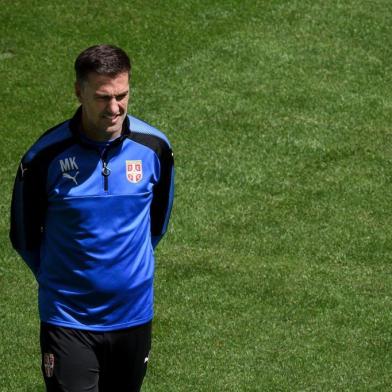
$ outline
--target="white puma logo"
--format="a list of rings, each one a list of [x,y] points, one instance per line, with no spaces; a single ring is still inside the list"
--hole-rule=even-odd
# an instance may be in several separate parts
[[[70,180],[74,181],[75,184],[78,185],[78,183],[76,179],[76,178],[79,173],[79,172],[78,170],[74,176],[72,176],[68,173],[64,172],[66,173],[63,173],[63,177],[68,179],[72,179]]]

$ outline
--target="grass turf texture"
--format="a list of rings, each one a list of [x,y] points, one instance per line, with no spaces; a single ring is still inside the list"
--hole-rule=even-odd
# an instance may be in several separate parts
[[[166,131],[176,153],[177,182],[175,206],[169,232],[157,251],[156,314],[154,325],[153,351],[143,391],[339,391],[389,390],[392,381],[391,294],[392,289],[391,224],[391,65],[392,4],[387,0],[311,1],[135,1],[123,4],[102,2],[66,1],[55,5],[51,2],[5,1],[2,5],[0,32],[0,60],[2,101],[1,142],[0,267],[0,367],[0,391],[39,391],[43,389],[39,370],[38,325],[35,282],[8,244],[9,201],[13,178],[21,154],[46,129],[72,115],[77,105],[72,93],[74,57],[85,47],[102,41],[117,44],[127,50],[135,62],[130,112]]]

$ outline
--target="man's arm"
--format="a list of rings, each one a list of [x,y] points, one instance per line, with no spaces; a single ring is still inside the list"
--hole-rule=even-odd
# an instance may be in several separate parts
[[[151,207],[151,226],[152,244],[154,249],[165,233],[167,229],[173,203],[174,191],[174,163],[172,149],[167,145],[167,147],[161,150],[159,158],[160,162],[160,175],[158,183],[154,187],[152,204]]]
[[[23,159],[16,176],[13,191],[11,209],[11,223],[10,236],[11,242],[14,248],[20,255],[35,275],[38,273],[40,261],[40,247],[43,219],[43,210],[42,187],[42,179],[36,166],[31,163],[24,163]]]

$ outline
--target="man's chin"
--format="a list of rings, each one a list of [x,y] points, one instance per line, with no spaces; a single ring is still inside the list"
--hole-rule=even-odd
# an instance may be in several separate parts
[[[107,135],[109,139],[112,139],[117,137],[120,136],[120,135],[122,131],[122,127],[120,126],[121,127],[115,126],[111,126],[113,127],[109,127],[104,130],[103,133]]]
[[[105,122],[104,126],[102,127],[105,133],[112,134],[114,134],[121,133],[123,124],[124,118],[123,116],[118,116],[115,121],[111,121],[111,120]]]
[[[93,140],[102,141],[114,139],[121,135],[123,123],[125,116],[124,114],[123,116],[119,116],[113,124],[109,121],[104,118],[100,118],[100,120],[94,123],[93,122],[85,124],[83,124],[84,133],[85,133],[87,137]]]

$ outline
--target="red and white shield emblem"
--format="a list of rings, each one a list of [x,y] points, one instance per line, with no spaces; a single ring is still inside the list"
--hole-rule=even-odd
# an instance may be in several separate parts
[[[46,378],[50,378],[53,377],[54,365],[54,354],[50,353],[44,353],[44,360],[43,358],[44,366],[44,370]]]
[[[126,176],[129,182],[133,183],[137,183],[141,181],[143,172],[142,171],[142,161],[140,160],[126,160]]]

